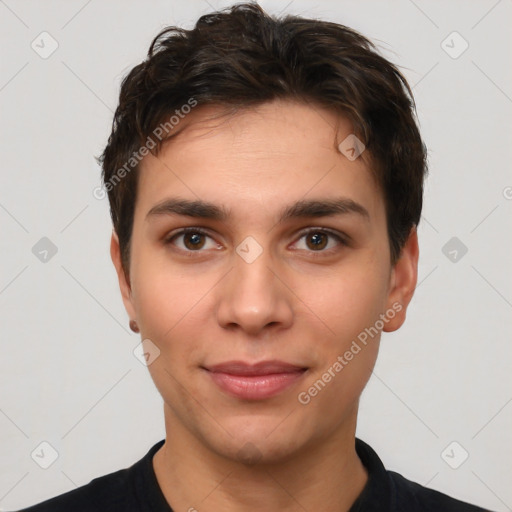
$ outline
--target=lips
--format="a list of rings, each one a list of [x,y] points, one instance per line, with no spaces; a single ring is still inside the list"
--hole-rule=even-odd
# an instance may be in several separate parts
[[[246,376],[258,376],[274,374],[294,373],[305,370],[306,368],[275,360],[270,361],[263,361],[255,364],[251,364],[241,361],[230,361],[205,368],[213,373],[225,373],[233,375]]]
[[[212,380],[223,392],[241,399],[250,400],[262,400],[279,394],[302,378],[306,372],[306,368],[275,360],[251,364],[241,361],[231,361],[204,368]]]

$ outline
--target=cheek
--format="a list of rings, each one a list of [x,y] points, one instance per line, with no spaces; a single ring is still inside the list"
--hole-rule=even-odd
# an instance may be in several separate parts
[[[145,256],[140,252],[137,271],[134,276],[134,293],[141,336],[152,341],[159,348],[161,356],[148,368],[162,394],[170,384],[171,375],[180,382],[185,380],[184,375],[196,367],[201,358],[201,341],[204,337],[205,313],[204,309],[208,301],[208,293],[215,284],[215,276],[210,276],[206,273],[201,273],[201,279],[175,265],[171,265],[164,258],[150,257],[149,251]]]
[[[155,385],[167,404],[181,404],[182,409],[194,410],[190,401],[190,396],[198,396],[194,380],[189,377],[195,372],[203,354],[201,341],[204,337],[204,319],[200,319],[200,300],[207,290],[191,287],[190,279],[184,280],[174,276],[172,280],[167,279],[158,272],[158,279],[153,280],[148,277],[143,286],[139,286],[137,298],[138,317],[140,321],[141,336],[145,339],[150,339],[160,350],[159,356],[148,368]]]
[[[171,265],[164,251],[145,251],[141,250],[138,255],[137,264],[134,269],[133,282],[134,297],[142,334],[148,336],[153,335],[160,340],[183,319],[193,314],[201,299],[213,285],[213,280],[208,277],[208,273],[203,273],[199,279],[199,273],[185,272],[176,265]]]
[[[387,276],[385,272],[377,267],[366,264],[367,265],[350,265],[348,269],[341,268],[320,279],[304,280],[299,295],[309,307],[325,324],[329,329],[330,334],[339,342],[349,341],[367,327],[373,325],[383,311],[386,303]]]
[[[309,295],[310,299],[307,304],[321,319],[323,324],[328,327],[328,335],[319,337],[313,349],[317,364],[305,388],[300,391],[306,393],[301,396],[320,412],[333,411],[325,421],[333,428],[345,420],[369,380],[378,355],[380,334],[370,330],[383,311],[385,291],[384,282],[378,271],[373,273],[366,268],[366,272],[355,271],[330,279],[328,285],[318,288]]]

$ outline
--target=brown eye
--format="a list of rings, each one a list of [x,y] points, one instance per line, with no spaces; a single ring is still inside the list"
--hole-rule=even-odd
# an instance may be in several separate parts
[[[315,252],[328,254],[340,248],[340,246],[347,246],[348,244],[342,235],[329,230],[314,228],[302,233],[299,240],[305,239],[305,250],[308,252]],[[335,241],[335,244],[330,243],[331,239]]]
[[[204,246],[204,240],[201,239],[205,237],[202,233],[190,232],[183,235],[184,244],[187,248],[191,250],[200,249]]]
[[[306,239],[310,244],[308,242],[308,247],[315,250],[324,249],[327,244],[328,237],[325,233],[319,232],[314,232],[311,234],[307,234]]]
[[[208,239],[212,240],[211,244],[211,248],[215,248],[219,246],[214,243],[210,236],[200,228],[186,228],[169,237],[165,242],[165,244],[174,245],[184,252],[203,252],[202,249],[206,247],[207,249],[207,241]],[[177,243],[181,239],[182,243]]]

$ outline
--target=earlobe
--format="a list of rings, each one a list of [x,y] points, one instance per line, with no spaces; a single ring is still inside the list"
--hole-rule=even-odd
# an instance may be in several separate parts
[[[390,286],[386,308],[395,313],[384,326],[383,331],[387,332],[391,332],[400,328],[405,321],[407,308],[413,296],[417,282],[418,261],[419,257],[419,250],[416,225],[411,230],[407,241],[402,250],[400,257],[393,268],[390,277]]]
[[[122,298],[125,308],[128,314],[129,318],[135,318],[135,312],[132,300],[132,293],[131,286],[123,268],[119,241],[117,233],[113,230],[111,238],[110,251],[112,261],[116,270],[117,275]]]

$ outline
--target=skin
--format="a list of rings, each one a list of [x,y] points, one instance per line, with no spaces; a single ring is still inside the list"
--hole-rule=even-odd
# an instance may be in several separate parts
[[[356,453],[354,443],[359,397],[371,374],[379,350],[380,332],[305,406],[298,401],[298,394],[313,385],[362,332],[396,303],[403,307],[382,329],[390,333],[402,325],[417,282],[418,242],[414,227],[396,265],[391,266],[383,197],[369,172],[367,154],[351,161],[338,151],[336,146],[352,132],[350,122],[320,107],[280,99],[227,117],[213,119],[220,107],[199,106],[180,123],[182,132],[165,145],[158,157],[148,155],[141,164],[128,273],[123,271],[117,237],[114,231],[110,248],[126,312],[139,326],[142,339],[151,339],[161,353],[147,368],[164,401],[166,441],[153,458],[153,466],[162,491],[173,510],[224,511],[347,511],[367,483],[367,473]],[[242,400],[222,392],[201,367],[235,359],[253,362],[276,359],[309,368],[300,380],[275,397],[259,401]],[[281,224],[276,221],[282,208],[300,199],[327,199],[343,195],[366,207],[370,219],[354,214],[288,220]],[[226,222],[173,215],[145,216],[153,206],[169,197],[207,200],[231,210]],[[302,231],[306,228],[327,228],[351,237],[347,246],[328,236],[319,250]],[[235,250],[247,236],[252,236],[262,248],[262,254],[249,264]],[[207,229],[196,250],[189,236],[179,236],[169,243],[164,242],[186,225]]]

